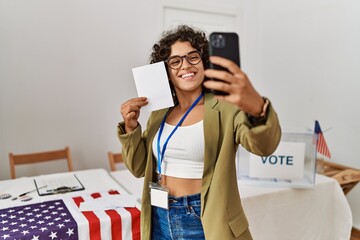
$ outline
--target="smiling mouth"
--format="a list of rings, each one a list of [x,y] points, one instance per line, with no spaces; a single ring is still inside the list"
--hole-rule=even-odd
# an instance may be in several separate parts
[[[196,74],[194,73],[187,73],[181,76],[181,78],[184,78],[182,79],[192,77]]]

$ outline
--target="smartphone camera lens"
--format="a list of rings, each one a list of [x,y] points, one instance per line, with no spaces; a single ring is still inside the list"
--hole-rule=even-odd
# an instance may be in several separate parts
[[[224,48],[226,45],[226,41],[225,37],[221,34],[213,34],[215,35],[211,35],[211,39],[210,40],[212,47],[217,48]]]

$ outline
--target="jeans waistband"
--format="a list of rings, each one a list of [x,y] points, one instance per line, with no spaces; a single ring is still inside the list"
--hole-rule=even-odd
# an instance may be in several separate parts
[[[201,198],[201,194],[199,193],[197,194],[189,195],[178,197],[170,196],[168,197],[169,201],[169,206],[181,206],[196,205],[200,205]]]

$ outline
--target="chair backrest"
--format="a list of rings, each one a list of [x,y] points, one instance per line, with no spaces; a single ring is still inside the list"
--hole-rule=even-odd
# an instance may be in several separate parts
[[[333,178],[337,180],[341,187],[345,195],[357,185],[360,181],[360,170],[354,168],[339,164],[319,159],[317,161],[317,172]]]
[[[15,169],[15,165],[28,164],[37,163],[56,160],[65,160],[67,161],[68,169],[69,171],[73,171],[72,159],[71,156],[69,147],[65,147],[64,149],[42,152],[33,153],[21,154],[16,154],[10,153],[9,156],[10,166],[11,178],[16,178]]]
[[[108,152],[108,157],[110,165],[110,169],[111,171],[115,171],[117,170],[116,165],[116,163],[122,163],[123,161],[122,155],[123,154],[119,153]]]

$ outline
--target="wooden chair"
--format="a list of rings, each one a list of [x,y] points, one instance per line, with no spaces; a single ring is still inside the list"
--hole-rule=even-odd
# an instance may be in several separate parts
[[[123,154],[119,153],[108,152],[108,157],[110,165],[110,169],[111,171],[115,171],[117,170],[116,165],[116,163],[123,163],[123,160],[122,155]]]
[[[331,177],[337,180],[342,188],[345,195],[353,188],[355,187],[358,182],[359,184],[360,178],[360,170],[342,165],[323,160],[318,159],[317,162],[317,172],[326,176]]]
[[[15,165],[28,164],[37,163],[56,160],[64,160],[64,158],[67,162],[68,168],[69,171],[73,171],[72,159],[71,156],[69,147],[65,147],[65,149],[50,151],[33,153],[23,154],[16,154],[10,153],[9,156],[10,165],[11,177],[12,179],[16,178],[15,169]]]

